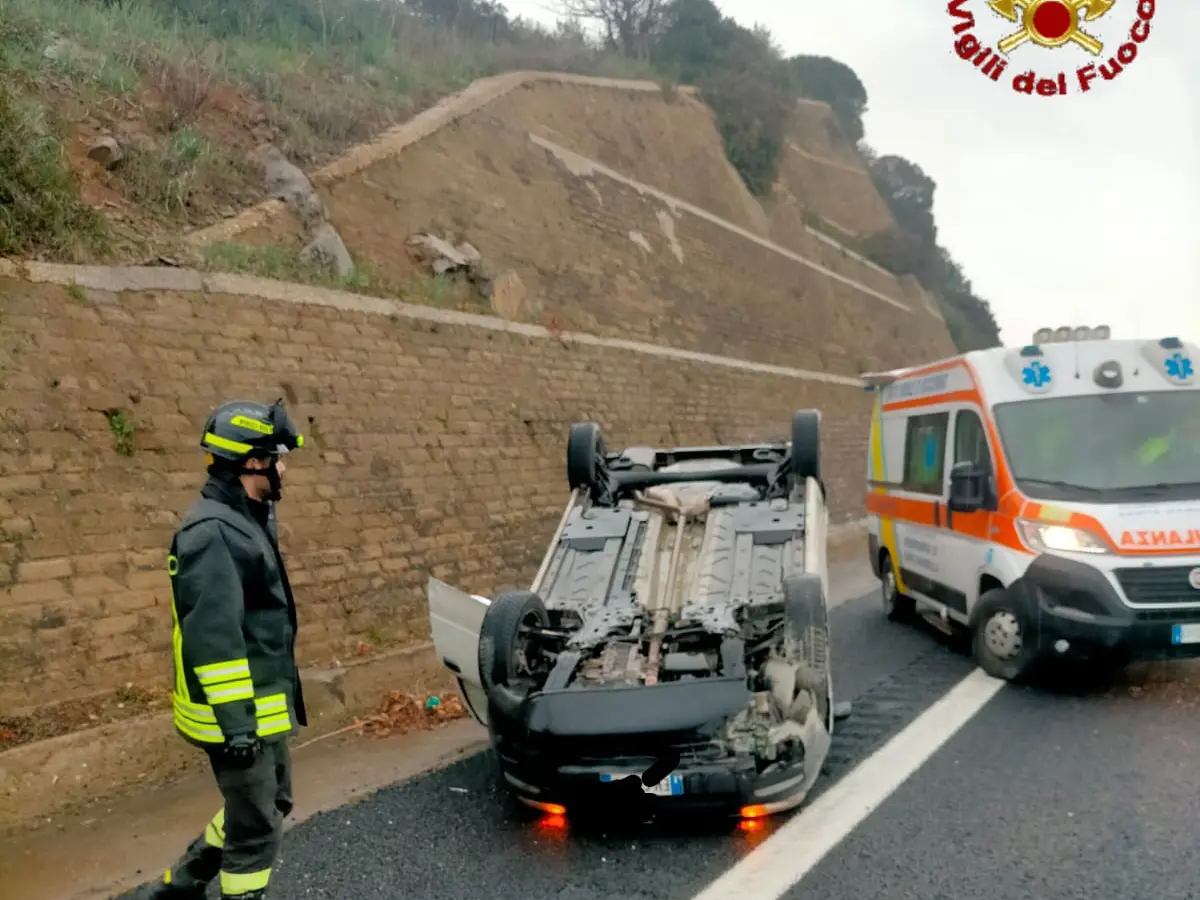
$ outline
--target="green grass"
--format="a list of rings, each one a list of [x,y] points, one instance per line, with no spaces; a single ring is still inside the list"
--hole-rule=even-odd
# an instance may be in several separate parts
[[[196,94],[203,80],[237,85],[274,106],[301,162],[333,152],[346,142],[357,141],[483,76],[519,68],[553,70],[628,77],[648,77],[649,67],[529,29],[507,26],[500,36],[445,27],[407,12],[400,3],[379,4],[373,0],[290,0],[287,4],[253,0],[231,4],[221,0],[141,0],[110,8],[95,0],[0,0],[0,66],[35,78],[54,75],[109,94],[129,93],[146,77],[165,72],[176,89],[163,92],[177,105],[189,106],[187,93]],[[53,43],[56,48],[53,60],[44,53]]]
[[[67,164],[66,151],[43,107],[22,100],[0,79],[0,256],[47,256],[59,259],[77,259],[107,253],[110,236],[104,220],[97,212],[81,202],[78,185]]]
[[[452,26],[409,11],[412,4],[371,0],[242,0],[135,0],[107,8],[100,0],[0,0],[0,254],[77,260],[96,259],[114,247],[146,257],[150,248],[261,198],[260,172],[247,155],[259,139],[240,123],[240,145],[227,147],[202,116],[216,92],[234,88],[241,102],[262,103],[273,140],[301,167],[314,167],[481,77],[519,68],[626,77],[649,77],[648,66],[504,19],[494,21],[474,6]],[[67,162],[58,112],[73,121],[98,120],[102,125],[144,117],[142,140],[121,142],[126,155],[107,178],[135,208],[132,219],[107,227],[103,218],[82,204]]]
[[[126,188],[126,197],[143,208],[168,218],[186,218],[195,185],[200,181],[219,188],[223,182],[227,191],[236,192],[242,184],[243,176],[222,148],[215,146],[192,126],[184,126],[167,134],[160,147],[150,150],[135,146],[128,149],[119,171]]]
[[[276,245],[250,245],[231,242],[219,242],[203,248],[204,267],[209,270],[303,283],[363,293],[369,293],[375,286],[367,267],[355,260],[355,273],[343,279],[327,268],[301,260],[297,250]]]

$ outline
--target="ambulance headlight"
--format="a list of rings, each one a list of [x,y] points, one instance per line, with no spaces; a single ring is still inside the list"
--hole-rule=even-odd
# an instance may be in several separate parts
[[[1017,523],[1024,541],[1033,549],[1041,551],[1101,554],[1110,552],[1108,546],[1099,538],[1088,531],[1057,524],[1021,519]]]

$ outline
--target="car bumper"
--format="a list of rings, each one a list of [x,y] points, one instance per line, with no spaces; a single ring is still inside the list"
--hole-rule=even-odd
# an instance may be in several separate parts
[[[489,697],[492,742],[506,786],[524,803],[554,814],[572,810],[617,814],[667,816],[702,811],[755,818],[798,806],[807,794],[823,756],[806,760],[804,751],[764,766],[752,751],[738,752],[716,735],[730,718],[745,708],[752,699],[743,679],[713,679],[632,688],[575,690],[537,694],[520,701],[495,688]],[[639,776],[656,768],[667,774],[653,788],[643,788]]]
[[[495,746],[505,784],[522,803],[549,813],[564,814],[571,812],[637,817],[668,817],[698,813],[753,818],[785,811],[803,802],[811,783],[802,760],[759,775],[753,754],[732,755],[721,759],[684,761],[652,788],[642,787],[640,775],[655,765],[662,756],[618,756],[569,760],[559,758],[547,766],[544,754],[532,754],[498,742]]]
[[[1097,652],[1117,654],[1135,660],[1200,659],[1200,641],[1180,641],[1181,626],[1200,625],[1200,608],[1181,604],[1177,607],[1137,608],[1126,604],[1107,576],[1099,570],[1082,562],[1043,554],[1035,560],[1023,576],[1009,588],[1022,596],[1033,615],[1041,651],[1051,655],[1091,655]]]

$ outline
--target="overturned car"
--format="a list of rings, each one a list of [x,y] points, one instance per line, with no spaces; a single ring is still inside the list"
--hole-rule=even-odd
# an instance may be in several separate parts
[[[834,725],[825,552],[827,518],[820,469],[820,414],[805,409],[794,414],[789,442],[608,452],[595,422],[572,425],[566,447],[570,499],[531,587],[484,599],[430,578],[428,595],[433,637],[440,658],[454,672],[471,715],[488,728],[506,787],[528,805],[556,814],[596,804],[611,809],[618,798],[661,811],[705,808],[753,818],[792,808],[803,800],[817,777],[829,747]]]

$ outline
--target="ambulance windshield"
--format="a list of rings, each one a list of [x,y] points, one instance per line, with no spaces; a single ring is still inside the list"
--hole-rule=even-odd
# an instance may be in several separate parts
[[[993,411],[1012,475],[1023,492],[1032,498],[1102,502],[1121,502],[1148,499],[1177,500],[1200,498],[1200,389],[1140,393],[1129,392],[1032,400],[997,404]]]

